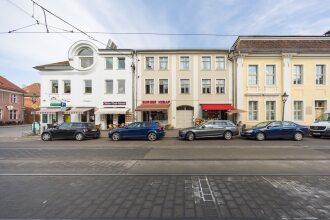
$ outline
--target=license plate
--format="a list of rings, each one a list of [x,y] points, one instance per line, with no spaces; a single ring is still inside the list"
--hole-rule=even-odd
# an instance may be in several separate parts
[[[322,135],[319,133],[313,133],[313,135]]]
[[[97,131],[97,129],[92,129],[92,131]]]

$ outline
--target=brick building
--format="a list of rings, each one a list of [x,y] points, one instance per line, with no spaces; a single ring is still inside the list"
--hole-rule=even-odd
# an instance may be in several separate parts
[[[26,93],[24,96],[24,105],[25,109],[24,116],[24,123],[32,124],[34,118],[32,117],[35,117],[35,121],[39,122],[40,120],[40,116],[39,114],[35,114],[35,112],[39,110],[40,102],[40,83],[34,83],[30,85],[23,88],[23,89]],[[36,101],[37,102],[33,103],[33,97],[35,97]],[[35,104],[35,109],[33,108],[33,104]]]
[[[24,95],[25,91],[5,78],[1,76],[0,77],[0,125],[9,124],[18,124],[23,123],[24,119]]]

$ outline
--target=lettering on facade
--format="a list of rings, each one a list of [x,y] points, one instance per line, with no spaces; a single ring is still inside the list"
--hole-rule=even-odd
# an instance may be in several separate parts
[[[169,104],[170,102],[170,100],[144,100],[143,99],[142,104]]]
[[[104,105],[111,105],[115,106],[122,105],[126,105],[126,102],[122,101],[118,102],[108,102],[104,101],[103,104]]]

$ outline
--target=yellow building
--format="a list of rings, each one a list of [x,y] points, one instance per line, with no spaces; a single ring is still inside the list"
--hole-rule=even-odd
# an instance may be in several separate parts
[[[284,106],[284,120],[292,121],[304,125],[309,125],[324,111],[330,108],[330,85],[329,81],[330,55],[330,37],[320,36],[240,36],[236,41],[228,58],[233,61],[234,85],[234,104],[237,109],[245,110],[246,112],[238,114],[236,119],[249,127],[263,121],[276,120],[282,120],[283,110],[282,94],[289,94]]]

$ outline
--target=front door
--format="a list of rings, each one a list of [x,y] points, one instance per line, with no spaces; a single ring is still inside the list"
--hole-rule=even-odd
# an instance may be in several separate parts
[[[59,127],[54,130],[53,131],[53,138],[58,139],[64,139],[69,138],[70,130],[71,128],[70,123],[62,123]]]
[[[324,113],[326,104],[326,101],[315,101],[315,119],[317,119]]]
[[[270,125],[269,124],[265,130],[266,138],[274,139],[276,138],[280,138],[282,133],[282,122],[272,122]]]

